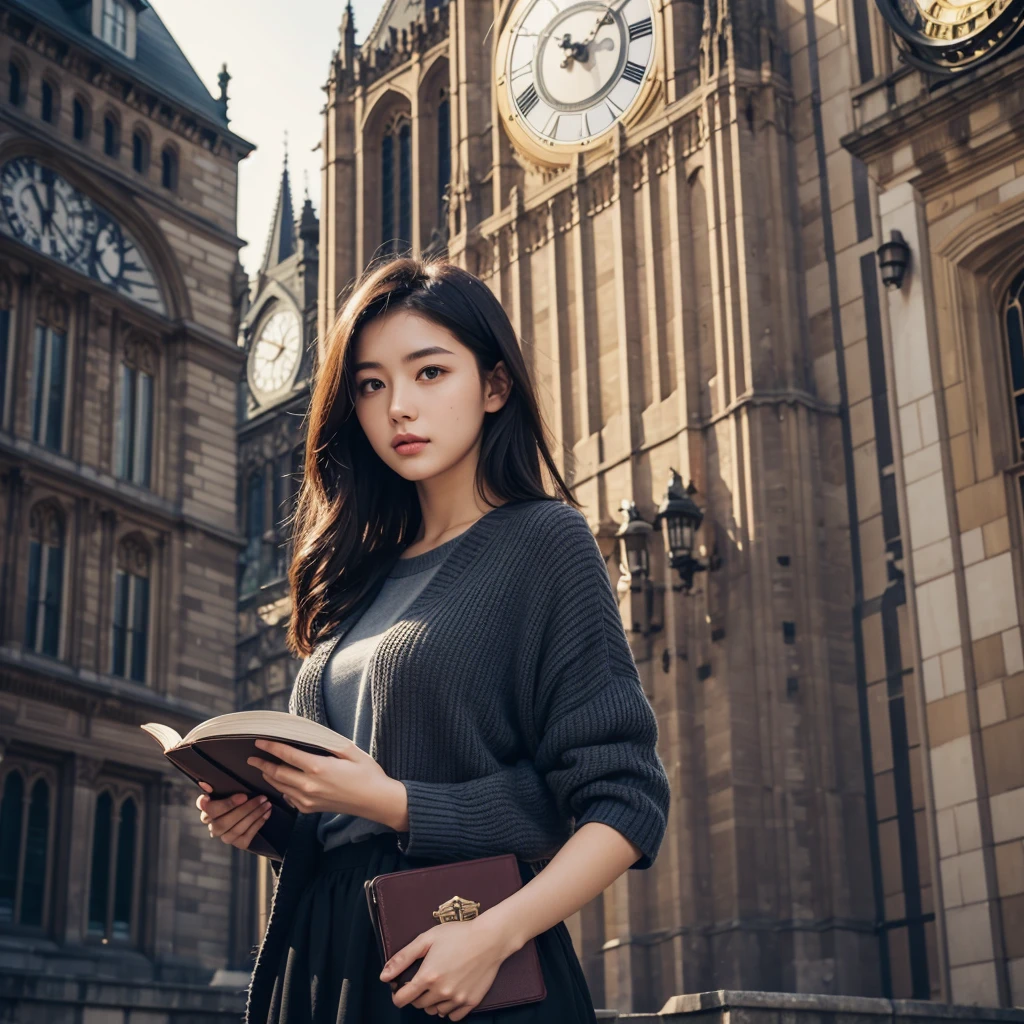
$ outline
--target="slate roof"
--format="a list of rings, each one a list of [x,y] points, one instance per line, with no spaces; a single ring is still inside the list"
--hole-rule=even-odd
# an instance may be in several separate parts
[[[219,103],[209,92],[153,8],[147,3],[138,11],[136,56],[133,61],[91,34],[86,24],[87,5],[80,5],[78,10],[69,9],[75,5],[57,0],[6,0],[10,5],[35,17],[85,49],[161,94],[217,125],[226,126],[227,122]]]

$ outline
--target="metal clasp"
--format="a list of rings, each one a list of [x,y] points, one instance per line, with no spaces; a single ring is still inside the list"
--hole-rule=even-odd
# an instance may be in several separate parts
[[[432,912],[432,916],[441,923],[463,920],[469,920],[477,917],[480,907],[480,903],[456,895],[439,906],[437,910]]]

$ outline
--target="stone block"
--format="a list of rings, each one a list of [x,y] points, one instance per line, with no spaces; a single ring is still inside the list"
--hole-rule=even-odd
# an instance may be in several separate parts
[[[1024,893],[1024,841],[1017,839],[1009,842],[996,845],[994,850],[998,888],[1001,897],[1011,896]]]
[[[976,640],[1007,629],[1017,623],[1018,615],[1010,552],[967,566],[964,573],[970,626],[972,639]]]
[[[963,736],[931,749],[930,754],[936,809],[954,806],[976,798],[977,793],[974,769],[969,737]]]

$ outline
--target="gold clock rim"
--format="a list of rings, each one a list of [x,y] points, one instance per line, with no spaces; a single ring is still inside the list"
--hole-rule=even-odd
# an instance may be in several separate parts
[[[506,88],[505,67],[512,36],[513,20],[510,16],[518,5],[530,0],[506,0],[495,22],[500,25],[492,69],[492,79],[496,88],[496,99],[499,117],[519,153],[531,162],[546,168],[564,168],[570,164],[575,153],[587,154],[611,146],[618,126],[631,127],[646,114],[662,87],[662,56],[660,9],[655,0],[647,0],[651,10],[653,62],[640,89],[625,113],[600,134],[580,143],[543,143],[530,129],[523,126],[521,115],[511,107]]]

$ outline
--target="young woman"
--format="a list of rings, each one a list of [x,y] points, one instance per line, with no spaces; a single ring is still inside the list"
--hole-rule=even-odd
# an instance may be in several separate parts
[[[593,1024],[596,1013],[564,921],[627,870],[649,868],[663,839],[669,802],[668,780],[656,750],[657,722],[641,686],[600,549],[548,451],[534,390],[509,319],[485,283],[454,265],[402,257],[368,270],[356,285],[324,343],[308,416],[305,470],[295,516],[289,647],[304,658],[288,709],[327,725],[352,740],[337,758],[311,756],[281,742],[259,744],[280,761],[252,760],[297,812],[248,992],[247,1024],[403,1024],[433,1016],[460,1021],[483,999],[504,959],[534,937],[548,990],[544,1001],[477,1015],[492,1024]],[[516,854],[524,886],[518,893],[471,920],[434,925],[380,967],[362,883],[376,874],[509,852]],[[229,799],[196,801],[211,835],[244,850],[265,819],[266,807],[239,794]],[[389,980],[422,956],[416,975],[400,988]],[[554,484],[555,497],[542,486],[541,458]]]

